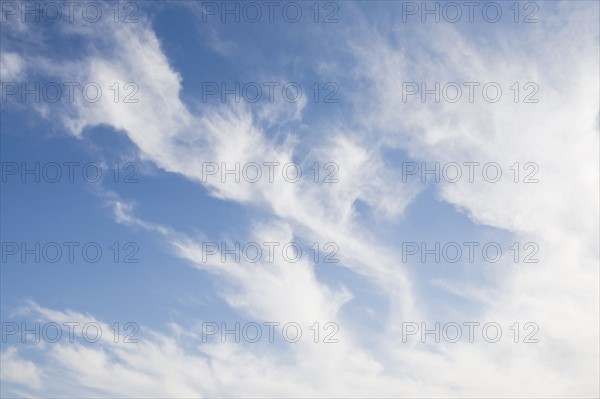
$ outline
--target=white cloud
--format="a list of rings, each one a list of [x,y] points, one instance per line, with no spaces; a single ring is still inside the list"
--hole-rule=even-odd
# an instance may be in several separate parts
[[[42,371],[31,361],[25,360],[20,357],[17,348],[13,347],[10,347],[0,354],[2,366],[1,371],[1,380],[6,383],[14,383],[37,390],[42,389],[43,388],[42,379]]]
[[[19,81],[22,77],[24,73],[24,64],[22,59],[17,53],[9,52],[4,52],[0,54],[0,73],[4,82]]]
[[[197,243],[171,229],[135,218],[130,207],[112,197],[118,221],[146,228],[166,237],[182,257],[222,279],[230,290],[222,293],[232,307],[245,316],[266,319],[294,318],[302,321],[340,319],[346,341],[334,346],[301,345],[280,356],[260,355],[257,350],[226,345],[200,345],[200,354],[185,353],[175,338],[154,334],[150,341],[124,348],[105,343],[97,348],[55,345],[47,354],[69,373],[60,380],[87,393],[177,396],[209,395],[396,396],[538,396],[591,396],[598,394],[598,152],[598,94],[597,23],[597,4],[548,8],[545,23],[532,27],[528,35],[518,32],[495,38],[497,45],[486,50],[451,25],[427,26],[428,32],[419,37],[426,46],[409,51],[360,24],[361,30],[346,38],[355,61],[353,75],[368,82],[352,110],[354,118],[336,126],[335,134],[308,153],[320,162],[334,160],[340,165],[339,183],[327,186],[310,183],[222,183],[215,178],[205,184],[215,197],[243,202],[271,213],[272,219],[256,228],[250,240],[291,241],[295,236],[339,243],[341,265],[373,283],[387,300],[390,308],[384,330],[368,329],[372,342],[360,342],[351,316],[342,307],[351,298],[348,289],[333,289],[319,281],[309,261],[295,264],[203,263]],[[381,219],[399,217],[419,192],[419,187],[398,185],[398,172],[382,152],[387,149],[403,149],[413,158],[428,161],[496,161],[505,165],[532,160],[540,165],[540,184],[520,185],[511,182],[442,184],[439,189],[442,199],[460,208],[476,223],[505,229],[518,241],[537,241],[541,247],[540,264],[501,264],[485,275],[496,280],[455,282],[437,278],[436,286],[461,295],[476,305],[475,317],[509,326],[514,322],[537,321],[544,339],[539,344],[517,345],[511,342],[424,346],[402,344],[399,332],[401,321],[427,319],[412,284],[425,277],[398,262],[398,250],[379,243],[378,230],[357,222],[356,201],[364,201]],[[148,23],[105,30],[100,24],[88,31],[74,26],[72,33],[98,39],[95,50],[70,63],[55,65],[49,61],[39,63],[53,72],[108,87],[115,81],[139,84],[139,104],[115,104],[109,96],[94,104],[78,102],[65,122],[80,137],[85,127],[104,123],[124,132],[140,150],[140,157],[200,183],[203,162],[291,161],[308,154],[298,154],[293,134],[271,140],[263,130],[290,115],[274,107],[257,111],[245,106],[208,108],[196,115],[179,99],[182,79],[170,65]],[[499,81],[505,87],[524,79],[540,83],[539,104],[478,103],[459,106],[402,102],[401,81],[472,80],[474,76],[483,81]],[[49,318],[85,317],[31,306]],[[449,317],[464,317],[464,309],[450,309]],[[297,107],[292,118],[300,121],[303,107]],[[114,375],[128,375],[116,384]],[[369,127],[362,133],[356,125]]]
[[[364,124],[386,132],[390,143],[409,152],[413,157],[430,162],[495,161],[507,168],[515,162],[536,162],[539,166],[539,184],[514,184],[511,177],[494,184],[461,182],[441,185],[440,190],[443,199],[465,210],[474,222],[501,228],[513,233],[515,241],[539,243],[540,264],[499,265],[496,281],[486,294],[479,287],[464,283],[451,289],[483,299],[483,315],[490,320],[520,319],[538,321],[548,342],[538,345],[527,353],[499,352],[496,359],[514,357],[525,362],[514,365],[505,380],[518,378],[515,372],[522,365],[524,374],[533,382],[530,393],[593,395],[598,393],[598,187],[599,183],[598,136],[598,58],[597,5],[579,3],[575,6],[559,5],[557,11],[544,13],[544,23],[497,38],[496,46],[482,47],[448,25],[428,25],[426,34],[436,36],[436,41],[420,41],[424,46],[412,54],[373,33],[353,45],[361,65],[356,69],[372,90],[365,98],[378,100],[357,116]],[[478,102],[457,106],[453,104],[402,100],[402,81],[432,82],[473,81],[475,76],[482,83],[494,81],[507,88],[514,82],[536,81],[540,88],[538,104],[514,104],[512,98],[495,103]],[[510,396],[518,393],[506,387],[497,387],[494,392]],[[474,370],[473,378],[487,378],[484,370]],[[563,376],[564,369],[578,369],[577,375]],[[427,61],[426,56],[444,61],[439,63]],[[518,389],[525,389],[525,383],[519,380]],[[569,350],[553,350],[552,344]],[[449,368],[464,373],[463,368]],[[489,356],[488,361],[499,361]]]

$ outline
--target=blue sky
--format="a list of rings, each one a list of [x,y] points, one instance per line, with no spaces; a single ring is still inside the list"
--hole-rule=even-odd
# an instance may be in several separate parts
[[[1,224],[2,397],[257,397],[543,397],[598,396],[598,376],[598,17],[598,2],[478,2],[470,23],[466,4],[456,3],[464,16],[456,23],[429,15],[421,21],[422,2],[279,2],[277,7],[303,10],[295,24],[277,8],[270,23],[264,3],[256,2],[264,14],[256,24],[244,20],[244,2],[121,2],[118,22],[109,3],[87,2],[104,13],[93,23],[76,10],[73,21],[50,22],[44,13],[38,23],[23,11],[24,3],[2,1]],[[298,343],[219,339],[219,333],[204,342],[203,326],[254,322],[279,324],[298,323],[304,333]],[[280,257],[255,263],[202,253],[210,242],[245,245],[252,242],[298,243],[303,252],[299,263]],[[104,337],[97,343],[85,340],[49,342],[9,328],[67,322],[100,323]],[[77,88],[72,102],[64,90],[58,102],[47,101],[53,90],[21,99],[22,83],[33,89],[36,82],[42,87],[70,82],[99,85],[103,96],[96,102],[87,101]],[[262,164],[262,176],[256,183],[203,175],[208,165]],[[440,261],[402,253],[413,243],[442,248],[456,242],[464,250],[458,262]],[[433,329],[437,322],[461,324],[463,337],[457,344],[418,333],[406,340],[407,324]],[[57,243],[64,249],[58,262],[23,260],[15,246]],[[460,101],[416,95],[403,102],[408,82],[430,89],[452,83],[463,89]],[[432,168],[460,164],[463,176],[455,183],[402,173],[415,166]],[[294,163],[303,169],[302,179],[292,184],[279,174],[269,183],[264,162]],[[478,330],[473,343],[468,340],[465,321],[502,326],[503,337],[493,344]],[[43,170],[59,164],[63,176],[56,184],[10,169],[36,166]],[[137,343],[112,342],[114,322],[138,325]],[[484,260],[480,249],[490,242],[503,250],[497,263]],[[98,262],[85,261],[80,249],[91,242],[103,250]],[[84,164],[103,171],[98,182],[88,182],[80,173]],[[338,343],[323,343],[326,322],[336,326]],[[482,88],[494,85],[503,91],[498,101],[487,101]],[[240,22],[218,16],[224,7],[239,7]],[[503,174],[496,183],[481,168],[498,164]],[[249,90],[221,100],[221,89],[237,87]],[[63,242],[77,242],[74,262],[69,261]],[[502,10],[497,22],[481,14],[481,9]],[[465,242],[476,244],[474,261],[468,260]],[[528,323],[536,326],[535,343],[527,342]],[[448,2],[427,2],[427,7],[447,10]],[[320,323],[319,343],[313,342],[313,323]],[[259,102],[247,101],[254,93],[257,86],[263,90]],[[468,180],[468,162],[476,162],[473,182]],[[71,183],[65,163],[74,162],[75,174]],[[317,262],[310,247],[317,242],[321,256]],[[125,23],[124,14],[131,11],[137,22]],[[468,84],[474,85],[474,101],[468,102]],[[323,261],[334,247],[336,263]],[[318,183],[310,166],[319,163]],[[322,181],[332,170],[336,183]],[[303,96],[290,101],[299,86]],[[530,173],[537,182],[524,183]]]

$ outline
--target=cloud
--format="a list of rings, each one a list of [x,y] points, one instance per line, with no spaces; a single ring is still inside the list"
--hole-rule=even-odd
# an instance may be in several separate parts
[[[327,139],[317,140],[309,150],[300,148],[294,131],[269,137],[266,130],[290,120],[306,123],[302,103],[290,115],[288,109],[225,105],[191,110],[180,98],[183,78],[172,68],[148,20],[134,25],[70,27],[63,34],[93,39],[91,46],[75,59],[59,64],[41,55],[36,65],[67,80],[94,81],[103,87],[135,81],[139,103],[115,103],[108,95],[95,104],[76,101],[62,121],[74,136],[85,137],[85,128],[105,124],[127,135],[139,149],[139,157],[205,186],[215,198],[240,202],[261,211],[267,220],[256,224],[247,241],[334,241],[340,246],[340,264],[386,299],[383,325],[356,326],[360,321],[346,310],[355,293],[340,284],[336,289],[320,280],[313,264],[304,261],[296,263],[203,262],[197,237],[187,237],[174,229],[135,217],[130,204],[108,194],[118,222],[153,231],[170,242],[176,254],[223,283],[222,296],[243,318],[339,321],[344,341],[331,347],[304,343],[279,353],[262,354],[258,348],[221,344],[207,345],[193,342],[191,352],[182,337],[195,337],[192,327],[179,326],[173,336],[149,331],[147,341],[124,348],[104,341],[95,347],[59,344],[39,349],[66,373],[55,375],[55,386],[41,376],[41,384],[52,393],[157,396],[237,395],[268,396],[486,396],[592,396],[598,394],[598,217],[598,95],[597,23],[598,4],[559,5],[546,8],[545,22],[532,27],[525,37],[521,30],[502,36],[488,35],[494,46],[484,47],[470,33],[445,23],[418,29],[413,34],[423,46],[402,42],[403,28],[379,24],[376,30],[363,20],[357,32],[342,31],[330,39],[349,44],[338,52],[331,48],[326,56],[351,56],[353,64],[337,72],[359,81],[345,120],[331,124]],[[435,188],[441,199],[466,213],[473,223],[502,229],[515,241],[536,241],[541,248],[539,264],[516,264],[505,261],[463,281],[428,277],[413,265],[399,264],[400,254],[383,231],[362,222],[357,203],[365,203],[377,220],[398,223],[424,187],[400,184],[398,161],[388,155],[400,150],[415,160],[433,162],[494,161],[506,166],[531,161],[539,165],[540,183],[528,185],[505,179],[498,183],[443,183]],[[508,326],[535,320],[544,339],[539,344],[517,345],[511,341],[429,345],[401,342],[402,321],[435,321],[436,314],[451,318],[474,317]],[[469,81],[473,79],[498,82],[505,88],[522,79],[539,83],[539,104],[480,101],[470,104],[403,102],[402,81]],[[308,168],[314,161],[338,163],[340,182],[328,185],[305,179],[300,182],[222,182],[219,176],[204,180],[203,167],[206,162],[246,163],[266,161],[284,164],[295,161]],[[439,289],[467,300],[471,308],[452,307],[414,287],[430,280]],[[30,310],[50,319],[78,318],[95,320],[92,315],[57,311],[29,303]],[[427,299],[444,311],[429,311],[423,304]],[[23,370],[32,364],[20,359],[12,360]],[[20,376],[9,375],[6,380],[18,383]],[[331,72],[336,63],[324,61]],[[127,375],[116,383],[114,375]]]
[[[342,131],[317,149],[306,154],[296,154],[294,134],[269,139],[258,120],[264,119],[263,108],[258,108],[258,118],[249,107],[242,105],[208,107],[194,115],[180,99],[181,77],[170,65],[147,21],[137,24],[121,24],[107,32],[101,22],[90,28],[75,25],[66,30],[65,35],[92,37],[102,35],[88,50],[77,59],[58,65],[47,59],[37,63],[50,73],[57,74],[67,80],[98,83],[102,87],[109,87],[116,81],[123,87],[128,82],[135,82],[140,89],[136,95],[138,103],[115,103],[111,96],[102,96],[98,102],[91,103],[78,98],[64,115],[63,122],[75,136],[82,137],[85,127],[108,125],[126,134],[139,149],[140,158],[156,163],[158,167],[204,184],[214,197],[264,207],[277,218],[282,218],[293,225],[296,234],[313,237],[325,242],[333,241],[345,247],[343,264],[382,285],[394,295],[403,295],[405,304],[409,304],[409,287],[393,256],[386,255],[378,256],[378,242],[350,218],[355,202],[361,200],[373,207],[381,217],[396,216],[402,212],[418,192],[418,188],[406,185],[393,187],[387,181],[399,179],[399,171],[390,171],[374,149],[364,153],[348,134]],[[277,162],[283,166],[303,155],[312,157],[323,165],[332,159],[331,154],[336,155],[341,181],[327,187],[314,183],[307,177],[295,184],[279,179],[272,183],[265,177],[256,184],[244,181],[238,183],[230,179],[223,183],[219,175],[203,180],[203,167],[208,162],[225,163],[230,168],[236,163],[244,165],[250,162]],[[268,114],[270,123],[283,111],[273,108]],[[306,158],[301,164],[305,172],[314,160]],[[300,103],[293,118],[297,119],[303,107]]]
[[[42,379],[42,373],[35,363],[23,359],[19,356],[18,349],[14,347],[9,347],[0,354],[1,359],[0,361],[3,365],[1,373],[1,380],[6,383],[13,383],[28,387],[33,389],[38,390],[43,388]]]
[[[9,52],[2,52],[0,59],[0,73],[2,76],[2,80],[6,82],[9,81],[18,81],[22,78],[24,71],[24,67],[22,58],[17,53]]]
[[[402,30],[396,31],[397,41],[369,32],[352,45],[359,63],[355,70],[371,90],[363,98],[377,101],[357,107],[356,117],[365,125],[384,133],[393,147],[403,149],[418,159],[430,162],[494,161],[506,166],[531,161],[539,165],[539,184],[515,184],[510,177],[494,185],[481,181],[472,184],[467,181],[440,184],[440,197],[465,211],[475,223],[498,227],[512,233],[515,241],[539,243],[540,264],[503,265],[487,293],[471,283],[447,283],[450,289],[484,299],[483,315],[490,320],[508,320],[517,317],[538,322],[551,342],[569,350],[540,349],[532,363],[544,364],[552,369],[526,374],[540,383],[530,394],[544,391],[542,376],[555,375],[555,393],[568,394],[580,389],[581,396],[597,392],[598,374],[598,210],[598,87],[597,26],[598,6],[581,3],[572,7],[562,4],[545,8],[544,22],[531,27],[527,34],[521,31],[491,38],[493,42],[484,47],[448,24],[432,24],[417,35],[423,46],[410,53],[402,43]],[[457,105],[446,102],[403,101],[402,82],[428,82],[430,89],[434,82],[471,82],[475,76],[478,82],[499,82],[505,89],[515,82],[538,82],[540,102],[533,104],[514,103],[510,90],[499,103],[476,102]],[[578,369],[570,384],[558,372],[566,368]],[[435,35],[436,41],[426,40],[421,34]],[[506,358],[511,355],[505,352],[497,355]]]

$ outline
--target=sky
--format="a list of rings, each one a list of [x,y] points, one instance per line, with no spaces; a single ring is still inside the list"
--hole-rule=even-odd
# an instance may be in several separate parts
[[[226,1],[18,2],[1,0],[0,30],[1,116],[0,269],[1,309],[0,397],[596,397],[600,396],[599,291],[599,209],[600,9],[598,1],[477,2],[343,1],[250,2]]]

